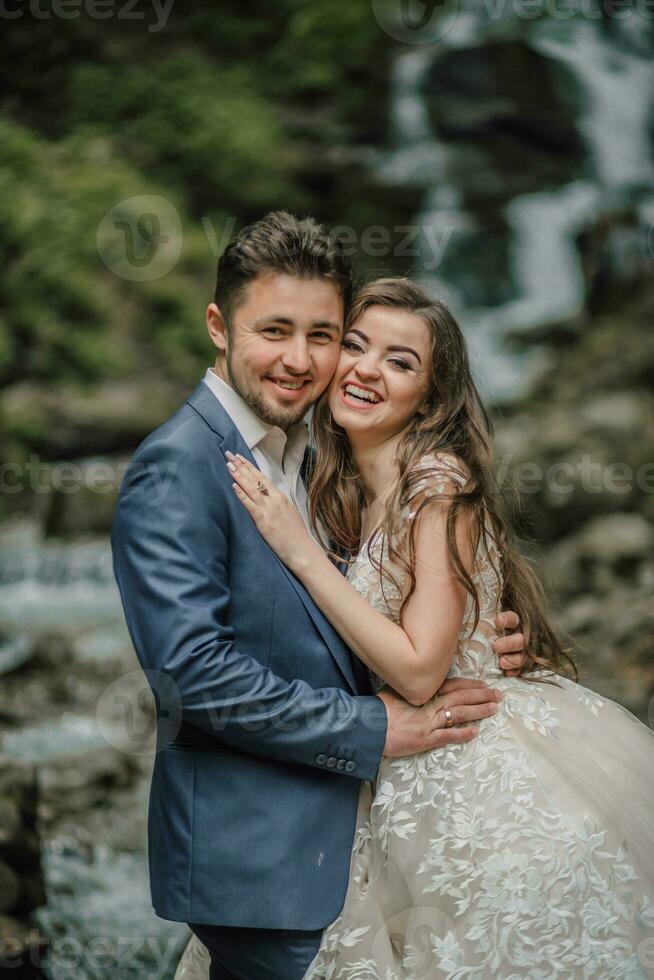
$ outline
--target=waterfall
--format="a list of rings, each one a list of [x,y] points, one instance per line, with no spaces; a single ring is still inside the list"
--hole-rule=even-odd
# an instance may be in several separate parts
[[[467,329],[475,373],[486,396],[496,400],[523,394],[546,360],[540,351],[518,355],[506,353],[502,341],[505,331],[561,321],[581,311],[584,294],[584,282],[573,236],[591,215],[597,199],[596,189],[587,181],[566,185],[560,192],[518,196],[508,205],[507,214],[512,232],[512,269],[518,289],[518,299],[493,309],[468,310],[463,313],[463,324]]]
[[[394,147],[393,151],[377,159],[377,177],[384,182],[398,185],[425,184],[426,174],[433,180],[441,181],[445,175],[445,154],[434,138],[428,112],[421,92],[424,79],[434,57],[433,49],[418,48],[398,55],[393,66],[391,84],[393,95],[391,109],[391,136]]]
[[[505,332],[569,319],[584,308],[584,281],[575,239],[581,228],[623,195],[631,201],[635,192],[643,224],[653,208],[654,170],[647,131],[654,104],[654,62],[622,38],[607,38],[597,21],[560,22],[548,17],[526,27],[507,16],[492,21],[482,10],[461,10],[457,22],[438,45],[427,45],[397,56],[393,77],[392,133],[396,148],[379,166],[378,174],[383,180],[425,185],[427,174],[431,182],[423,207],[415,220],[421,229],[422,255],[429,255],[427,240],[447,233],[449,254],[447,283],[423,264],[416,267],[416,275],[454,306],[470,342],[476,374],[489,399],[497,401],[522,394],[530,386],[543,361],[540,353],[517,356],[504,349]],[[465,261],[451,262],[461,251],[461,240],[476,235],[475,215],[463,208],[454,168],[448,168],[448,145],[432,128],[423,93],[424,80],[431,63],[446,51],[479,45],[494,32],[504,37],[512,30],[538,52],[564,65],[575,75],[586,103],[576,125],[586,146],[590,163],[587,178],[564,184],[555,190],[519,195],[507,203],[504,215],[510,233],[509,256],[514,297],[502,304],[475,306],[470,302]]]
[[[578,128],[585,138],[593,160],[596,179],[603,187],[624,189],[630,187],[647,186],[651,189],[654,183],[654,168],[651,148],[648,142],[648,130],[654,103],[654,63],[649,57],[640,57],[603,38],[590,23],[578,23],[567,39],[558,38],[549,24],[545,24],[535,43],[542,52],[568,65],[576,75],[587,96],[587,111]]]

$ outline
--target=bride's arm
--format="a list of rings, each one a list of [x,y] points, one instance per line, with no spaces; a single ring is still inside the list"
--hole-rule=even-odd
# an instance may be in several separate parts
[[[316,603],[354,653],[410,703],[422,704],[434,695],[447,675],[455,652],[466,606],[467,592],[453,574],[448,554],[446,532],[447,509],[444,502],[425,507],[417,519],[415,533],[415,589],[406,604],[402,628],[374,609],[339,572],[309,535],[295,507],[254,467],[240,456],[229,462],[235,481],[234,488],[265,538],[281,559],[302,582]],[[472,563],[466,530],[461,519],[457,528],[457,545],[468,570]],[[263,494],[256,488],[259,482],[269,493]]]

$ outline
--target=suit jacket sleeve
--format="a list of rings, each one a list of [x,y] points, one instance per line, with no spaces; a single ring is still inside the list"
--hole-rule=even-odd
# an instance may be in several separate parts
[[[315,689],[300,679],[288,682],[253,658],[239,651],[229,617],[230,595],[228,583],[229,523],[226,518],[226,494],[231,492],[229,479],[219,469],[221,461],[159,442],[155,452],[143,447],[129,468],[122,486],[112,531],[114,567],[130,634],[140,661],[153,688],[161,717],[163,700],[187,722],[222,742],[247,752],[289,762],[324,767],[330,744],[338,744],[357,765],[346,774],[371,780],[377,772],[385,740],[387,719],[384,704],[377,697],[353,696],[338,687]],[[198,479],[199,471],[208,467],[216,471]],[[207,502],[206,479],[215,490]]]

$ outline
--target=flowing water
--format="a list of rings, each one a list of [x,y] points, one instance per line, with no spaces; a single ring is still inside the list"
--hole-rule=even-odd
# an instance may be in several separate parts
[[[43,967],[46,977],[61,980],[170,980],[187,935],[186,926],[157,919],[150,906],[145,855],[145,832],[150,758],[137,766],[119,750],[120,732],[114,733],[97,711],[103,694],[116,676],[131,674],[137,665],[131,652],[112,571],[109,543],[105,538],[77,542],[43,541],[36,523],[23,522],[0,529],[0,602],[6,639],[0,647],[0,674],[8,690],[14,670],[29,665],[36,645],[45,650],[56,637],[55,656],[62,655],[62,663],[51,671],[42,656],[35,674],[15,674],[21,697],[3,699],[3,707],[24,720],[4,733],[2,752],[37,765],[48,830],[43,854],[49,901],[36,915],[36,924],[52,945]],[[70,673],[71,704],[68,711],[50,702],[54,675]]]
[[[609,34],[605,24],[589,17],[539,18],[536,22],[519,20],[512,5],[483,6],[466,0],[439,44],[410,47],[397,58],[393,80],[392,134],[395,148],[377,164],[378,178],[386,182],[426,187],[423,207],[414,220],[421,230],[423,262],[417,261],[416,273],[455,308],[467,333],[479,382],[486,393],[495,402],[525,393],[544,360],[539,353],[518,356],[504,345],[506,333],[566,320],[584,309],[585,285],[576,238],[580,231],[604,212],[632,206],[642,227],[641,241],[645,244],[654,200],[654,156],[652,144],[652,121],[654,114],[654,41],[651,24],[634,10],[630,20],[614,21]],[[479,266],[470,271],[469,255],[494,248],[474,206],[465,204],[468,188],[460,181],[452,144],[431,122],[426,97],[431,66],[452,53],[478,49],[513,38],[567,71],[582,95],[575,124],[588,158],[582,178],[571,182],[562,173],[561,186],[533,193],[509,195],[504,206],[511,297],[504,302],[495,301],[497,286],[491,270],[485,282]],[[431,269],[435,240],[446,244],[445,279]]]

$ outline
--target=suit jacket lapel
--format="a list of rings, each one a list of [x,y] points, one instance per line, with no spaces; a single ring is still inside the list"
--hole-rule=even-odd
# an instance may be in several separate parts
[[[306,590],[262,538],[262,543],[267,547],[271,555],[294,589],[315,625],[351,689],[356,693],[359,687],[349,650],[340,637],[315,604]],[[204,382],[201,382],[189,398],[188,403],[205,421],[221,440],[221,447],[242,455],[258,468],[257,463],[240,433],[213,393]]]

